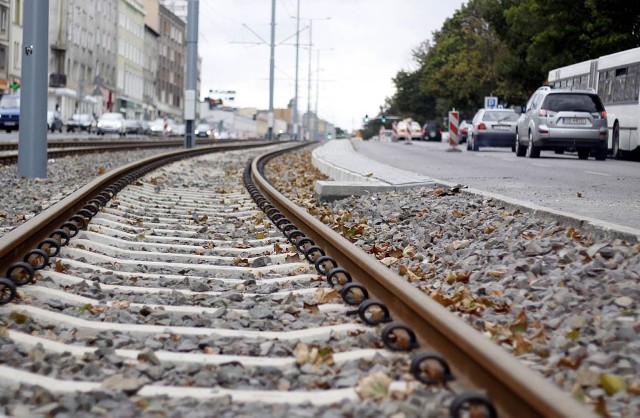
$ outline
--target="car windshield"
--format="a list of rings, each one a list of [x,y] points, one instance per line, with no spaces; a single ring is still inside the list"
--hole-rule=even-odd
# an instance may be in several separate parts
[[[483,119],[485,121],[503,122],[506,121],[517,121],[518,115],[513,111],[508,111],[497,111],[485,112]]]
[[[598,113],[604,111],[604,108],[599,98],[596,94],[556,93],[558,94],[549,94],[545,99],[541,108],[556,112],[567,111]]]
[[[0,108],[5,108],[3,109],[12,108],[19,108],[20,106],[20,98],[18,97],[13,97],[3,96],[0,100]]]
[[[106,113],[101,116],[101,119],[106,120],[118,120],[122,118],[122,115],[117,113]]]

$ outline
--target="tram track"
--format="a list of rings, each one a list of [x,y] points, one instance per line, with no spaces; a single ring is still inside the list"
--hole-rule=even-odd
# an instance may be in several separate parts
[[[0,307],[0,317],[4,323],[3,338],[18,348],[0,368],[0,383],[7,386],[39,383],[71,398],[76,392],[117,390],[144,402],[191,397],[207,401],[228,397],[242,411],[255,400],[275,408],[340,408],[342,398],[384,412],[390,403],[402,411],[441,416],[450,408],[474,406],[490,417],[494,403],[502,414],[513,416],[590,416],[590,412],[561,393],[458,321],[424,295],[418,295],[385,268],[344,241],[277,192],[261,174],[261,165],[274,154],[261,157],[244,170],[244,191],[234,175],[248,151],[216,159],[214,155],[197,157],[188,167],[178,161],[151,171],[138,165],[123,168],[78,190],[73,196],[6,235],[0,248],[0,267],[14,281],[27,283],[32,269],[36,284],[20,287],[20,301]],[[184,156],[181,152],[168,157],[155,157],[146,162],[159,165],[165,160]],[[44,240],[66,241],[65,235],[78,234],[63,246]],[[25,256],[29,265],[10,269]],[[48,259],[37,247],[52,255],[61,246],[60,253]],[[86,371],[82,384],[78,383],[78,370]],[[464,390],[479,387],[487,396]],[[377,395],[385,401],[371,402]]]
[[[184,141],[176,139],[171,140],[157,139],[141,139],[137,140],[118,140],[114,141],[94,140],[53,140],[47,142],[47,158],[58,158],[70,155],[76,155],[88,153],[95,153],[134,150],[162,148],[176,148],[184,146]],[[14,142],[9,143],[0,142],[0,165],[13,164],[17,162],[18,158],[18,144]],[[197,142],[199,146],[205,146],[220,143],[220,141],[212,139],[204,139],[198,138]],[[223,143],[236,143],[242,141],[226,141]]]

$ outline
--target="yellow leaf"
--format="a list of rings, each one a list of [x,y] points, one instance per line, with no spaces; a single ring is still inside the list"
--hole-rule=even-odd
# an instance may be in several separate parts
[[[264,239],[266,236],[264,232],[258,232],[257,234],[256,232],[255,239]]]
[[[620,391],[626,390],[627,386],[626,382],[620,377],[616,375],[604,373],[600,375],[600,383],[605,391],[606,391],[608,395],[612,395]]]
[[[457,218],[461,218],[463,215],[459,211],[454,209],[452,212],[453,216],[455,216]]]

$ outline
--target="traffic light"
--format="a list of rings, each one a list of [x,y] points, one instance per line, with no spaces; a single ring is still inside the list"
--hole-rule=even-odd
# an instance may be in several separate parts
[[[364,118],[364,122],[367,123],[368,123],[369,119],[369,117],[367,113]]]
[[[386,115],[382,115],[381,118],[381,122],[382,124],[386,123]]]

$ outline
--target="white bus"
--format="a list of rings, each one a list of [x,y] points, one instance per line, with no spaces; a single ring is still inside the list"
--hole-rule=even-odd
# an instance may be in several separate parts
[[[605,106],[607,114],[609,132],[608,139],[608,147],[614,158],[619,158],[623,152],[634,151],[640,149],[640,137],[638,130],[640,123],[640,48],[632,49],[556,69],[550,71],[548,77],[549,85],[555,88],[592,88],[597,91]]]

